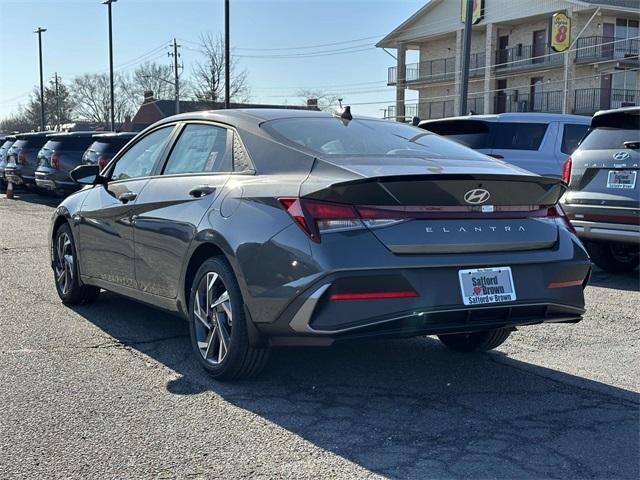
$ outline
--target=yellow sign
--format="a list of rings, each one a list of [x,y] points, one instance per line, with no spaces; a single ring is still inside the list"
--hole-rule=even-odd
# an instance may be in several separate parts
[[[562,52],[568,49],[570,45],[570,36],[571,20],[565,13],[559,12],[551,16],[550,39],[549,44],[554,51],[558,52]]]
[[[474,25],[478,23],[483,19],[484,13],[484,0],[473,0],[472,23]],[[471,0],[461,0],[461,22],[463,23],[465,22],[466,14],[467,2]]]

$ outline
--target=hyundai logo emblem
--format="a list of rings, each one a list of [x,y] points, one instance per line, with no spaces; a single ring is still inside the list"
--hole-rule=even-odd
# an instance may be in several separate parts
[[[490,194],[487,190],[478,188],[467,191],[464,196],[465,203],[473,204],[480,204],[484,203],[489,200]]]
[[[616,152],[613,156],[613,159],[617,161],[625,161],[629,159],[631,157],[629,153],[624,151],[618,151],[620,152]]]

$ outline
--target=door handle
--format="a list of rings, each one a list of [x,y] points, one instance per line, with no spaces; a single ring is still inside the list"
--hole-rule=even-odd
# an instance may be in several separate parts
[[[137,195],[136,193],[128,191],[123,193],[118,196],[118,200],[125,204],[136,199]]]
[[[196,198],[199,198],[203,196],[208,195],[214,192],[215,192],[216,188],[215,186],[207,185],[200,185],[193,188],[189,191],[189,195]]]

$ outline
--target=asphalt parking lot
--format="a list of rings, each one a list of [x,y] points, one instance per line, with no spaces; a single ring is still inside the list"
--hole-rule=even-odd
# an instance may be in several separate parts
[[[16,201],[0,197],[0,474],[1,478],[139,478],[143,477],[306,478],[358,478],[375,477],[412,478],[639,478],[640,446],[639,275],[610,275],[597,270],[587,291],[588,313],[581,324],[536,326],[520,329],[496,353],[472,355],[453,354],[431,339],[371,342],[314,349],[286,349],[275,351],[265,372],[258,379],[228,384],[213,381],[202,372],[190,354],[185,321],[105,292],[95,305],[72,308],[63,307],[56,294],[48,262],[46,234],[56,199],[18,192]]]

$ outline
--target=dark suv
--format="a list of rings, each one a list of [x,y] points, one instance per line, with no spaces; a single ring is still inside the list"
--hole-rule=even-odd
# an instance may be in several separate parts
[[[564,209],[587,248],[595,264],[608,271],[631,271],[638,267],[640,244],[640,190],[637,179],[640,162],[640,106],[599,112],[594,115],[589,131],[575,152],[565,162],[563,168],[563,178],[569,185],[569,190],[564,198]]]
[[[85,152],[82,158],[82,164],[95,164],[99,165],[100,169],[104,168],[114,155],[132,139],[136,136],[136,133],[126,132],[120,133],[102,133],[93,135],[93,142]]]
[[[4,175],[4,171],[7,163],[7,157],[9,149],[15,141],[15,136],[11,135],[0,139],[0,188],[4,189],[6,183]]]
[[[81,164],[83,154],[92,142],[95,131],[87,132],[70,132],[50,134],[47,138],[47,142],[38,153],[38,167],[35,172],[35,181],[37,186],[45,190],[53,191],[60,195],[77,190],[78,186],[69,178],[69,173],[72,169]]]
[[[47,140],[47,136],[55,132],[47,131],[45,132],[38,132],[17,134],[15,141],[8,151],[7,162],[5,169],[5,179],[12,182],[15,185],[21,185],[30,188],[35,188],[35,170],[37,166],[37,154]]]

